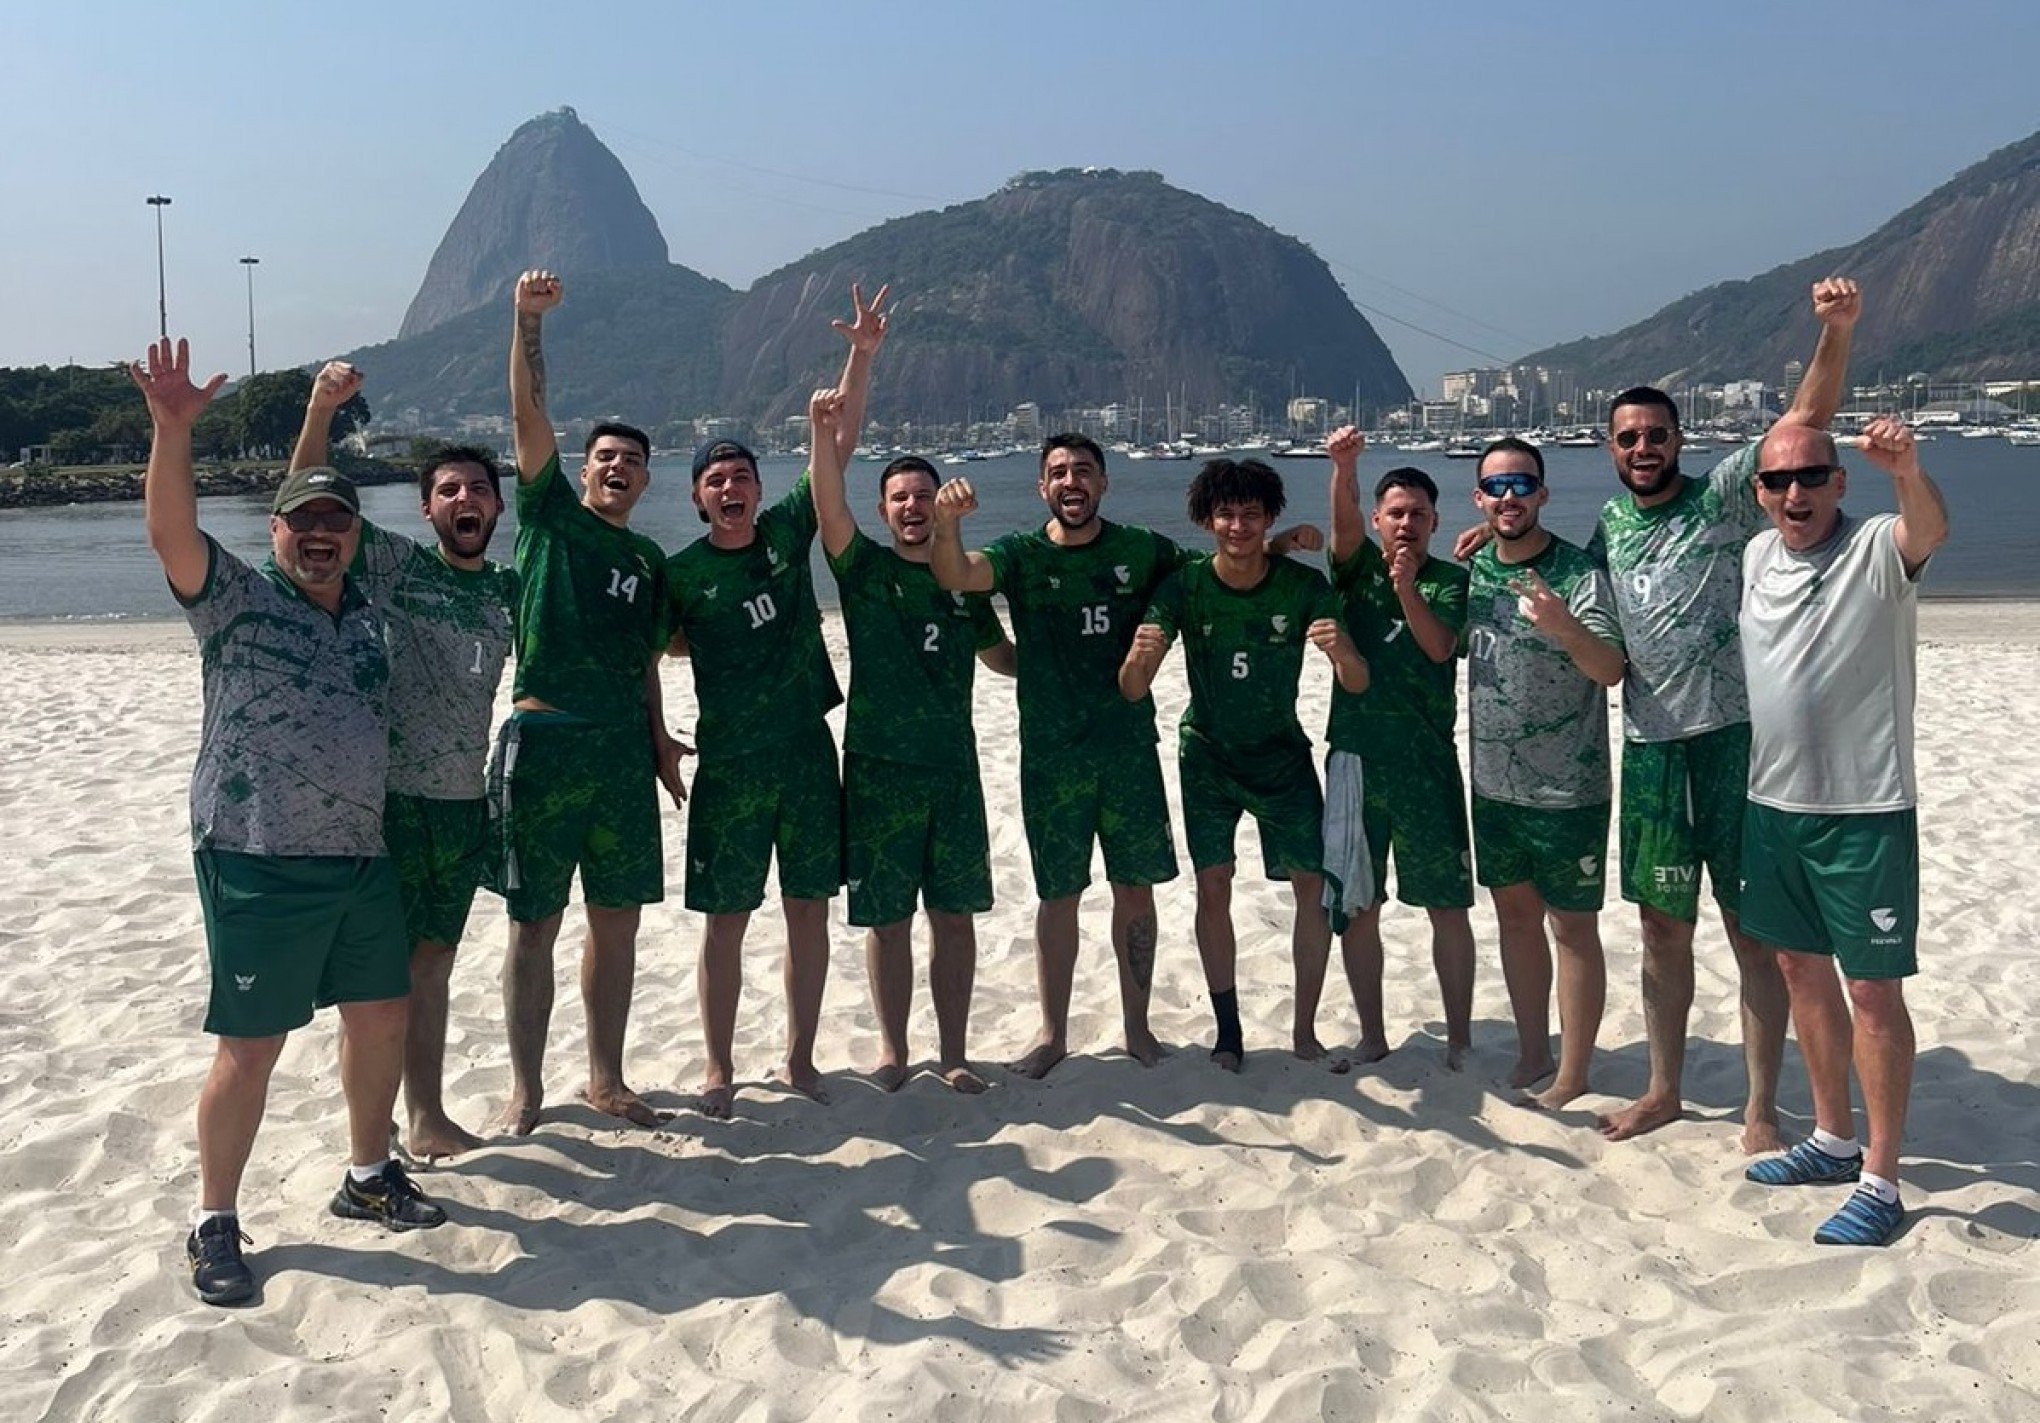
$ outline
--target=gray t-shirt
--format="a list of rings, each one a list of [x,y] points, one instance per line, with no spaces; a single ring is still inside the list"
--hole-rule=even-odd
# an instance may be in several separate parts
[[[515,571],[493,562],[476,571],[456,568],[443,561],[436,549],[364,522],[359,553],[352,571],[369,600],[383,613],[388,630],[390,739],[388,789],[393,793],[439,800],[467,800],[481,798],[494,699],[513,645],[518,588]]]
[[[1464,643],[1468,659],[1468,693],[1473,791],[1486,799],[1542,809],[1567,809],[1608,803],[1611,798],[1606,689],[1578,670],[1568,653],[1529,626],[1509,581],[1534,569],[1592,633],[1619,648],[1623,641],[1605,574],[1580,549],[1554,536],[1545,550],[1525,564],[1502,564],[1492,543],[1478,551],[1471,564]]]
[[[1836,534],[1817,549],[1794,554],[1773,529],[1751,541],[1744,559],[1745,596],[1740,618],[1751,700],[1750,800],[1776,809],[1804,813],[1876,813],[1907,809],[1915,804],[1914,721],[1918,577],[1908,577],[1893,533],[1898,516],[1885,514],[1855,520],[1844,514]]]
[[[1741,595],[1741,554],[1749,538],[1766,524],[1753,490],[1759,443],[1754,441],[1720,461],[1704,479],[1687,479],[1677,497],[1646,510],[1626,493],[1605,504],[1586,552],[1607,570],[1629,657],[1622,698],[1626,738],[1641,743],[1680,740],[1748,720],[1749,712],[1736,624]]]
[[[388,675],[382,618],[349,578],[337,617],[312,603],[269,561],[258,571],[208,538],[210,560],[205,584],[191,601],[179,600],[200,643],[203,710],[199,750],[189,795],[194,847],[259,855],[376,857],[385,854],[382,825],[387,753],[386,699]]]

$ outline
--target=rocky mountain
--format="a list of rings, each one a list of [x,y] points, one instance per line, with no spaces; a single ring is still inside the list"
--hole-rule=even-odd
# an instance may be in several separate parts
[[[1806,297],[1813,280],[1832,274],[1850,275],[1865,285],[1865,314],[1856,331],[1851,363],[1859,379],[1872,379],[1880,369],[1892,380],[1921,368],[1938,378],[1981,379],[2027,376],[2040,369],[2040,133],[1993,153],[1853,245],[1825,251],[1744,281],[1724,283],[1690,295],[1620,332],[1545,349],[1524,360],[1565,370],[1586,386],[1614,387],[1645,381],[1668,387],[1746,377],[1774,379],[1788,361],[1805,359],[1817,335]]]
[[[1208,409],[1223,401],[1251,401],[1274,420],[1291,394],[1310,393],[1382,406],[1406,402],[1411,390],[1386,347],[1314,252],[1247,215],[1170,185],[1155,173],[1087,169],[1023,174],[984,199],[890,221],[761,278],[733,303],[722,332],[720,406],[769,421],[803,410],[810,390],[840,362],[841,342],[827,321],[844,311],[851,281],[892,283],[894,323],[871,408],[877,419],[997,413],[1028,399],[1050,412],[1087,402],[1141,403],[1158,425],[1168,401]]]
[[[529,267],[545,267],[582,276],[619,269],[662,267],[669,261],[666,241],[625,168],[569,107],[528,120],[511,135],[479,176],[438,247],[400,328],[399,338],[416,337],[506,295],[517,273]]]

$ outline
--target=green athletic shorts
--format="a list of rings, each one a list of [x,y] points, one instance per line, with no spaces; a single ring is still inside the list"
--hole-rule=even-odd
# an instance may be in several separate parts
[[[1093,839],[1102,845],[1108,883],[1129,887],[1148,886],[1175,879],[1177,871],[1168,807],[1156,747],[1148,744],[1127,746],[1102,754],[1056,751],[1036,753],[1023,746],[1020,771],[1023,818],[1038,899],[1050,901],[1078,894],[1089,884]]]
[[[1457,757],[1383,755],[1363,758],[1363,822],[1375,879],[1377,905],[1386,901],[1391,850],[1394,859],[1396,896],[1402,904],[1429,909],[1469,908],[1474,902],[1473,880],[1466,798]]]
[[[488,875],[488,862],[493,849],[486,800],[438,800],[392,793],[385,798],[384,835],[398,876],[406,922],[412,940],[457,945],[463,934],[476,891]]]
[[[563,911],[568,903],[574,874],[579,870],[584,903],[601,908],[630,908],[664,899],[664,872],[657,782],[648,728],[642,723],[605,725],[560,712],[514,711],[499,732],[490,784],[504,850],[494,889],[503,894],[511,920],[533,923]]]
[[[1602,907],[1605,895],[1605,863],[1610,805],[1605,804],[1563,809],[1541,809],[1490,800],[1475,793],[1472,803],[1472,831],[1479,884],[1492,889],[1530,882],[1550,909],[1572,912],[1596,912]]]
[[[1698,919],[1701,868],[1704,864],[1717,903],[1728,913],[1738,913],[1743,859],[1742,840],[1749,771],[1749,724],[1739,723],[1681,740],[1651,743],[1623,742],[1619,826],[1622,897],[1691,924]]]
[[[941,769],[848,752],[844,756],[844,794],[847,853],[848,923],[860,927],[888,925],[911,917],[920,899],[931,912],[976,915],[993,907],[993,891],[986,812],[976,763],[963,770]]]
[[[1243,812],[1254,816],[1260,841],[1264,876],[1271,880],[1288,880],[1294,873],[1319,874],[1323,867],[1323,793],[1307,745],[1273,755],[1250,767],[1228,762],[1199,738],[1182,742],[1179,758],[1183,818],[1190,857],[1196,870],[1234,863],[1237,825]]]
[[[1860,814],[1815,814],[1788,812],[1750,802],[1745,822],[1742,930],[1751,937],[1774,948],[1833,956],[1846,977],[1857,980],[1902,979],[1917,973],[1916,938],[1919,896],[1919,861],[1915,810]]]
[[[387,857],[281,857],[202,849],[193,854],[211,968],[211,989],[204,1031],[226,1038],[261,1038],[281,1035],[309,1023],[315,1008],[339,1003],[388,1000],[408,996],[410,945],[395,868]]]
[[[818,720],[792,737],[741,758],[702,762],[689,795],[686,908],[711,915],[748,912],[763,903],[767,872],[776,852],[781,897],[796,899],[833,898],[843,881],[843,802],[833,737],[825,722]]]

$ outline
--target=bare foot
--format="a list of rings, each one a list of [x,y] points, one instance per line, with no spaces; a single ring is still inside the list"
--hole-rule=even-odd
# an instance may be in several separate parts
[[[1470,1047],[1469,1043],[1448,1041],[1445,1058],[1445,1065],[1449,1071],[1458,1072],[1463,1070]]]
[[[953,1090],[965,1095],[976,1095],[986,1091],[989,1084],[966,1063],[944,1064],[940,1070],[941,1077]]]
[[[1305,1033],[1295,1037],[1293,1041],[1293,1053],[1300,1060],[1308,1062],[1323,1061],[1328,1071],[1335,1075],[1341,1075],[1351,1071],[1353,1057],[1343,1050],[1328,1050],[1313,1034]]]
[[[1619,1112],[1597,1116],[1597,1126],[1602,1135],[1612,1141],[1621,1141],[1645,1134],[1679,1119],[1682,1114],[1682,1106],[1678,1101],[1643,1097]]]
[[[1780,1153],[1785,1149],[1785,1144],[1776,1120],[1759,1118],[1744,1125],[1740,1139],[1741,1150],[1747,1155],[1764,1155]]]
[[[481,1147],[486,1143],[480,1138],[462,1128],[441,1114],[425,1119],[414,1119],[404,1143],[405,1154],[427,1164]]]
[[[1243,1064],[1242,1055],[1226,1049],[1214,1049],[1210,1055],[1212,1061],[1225,1071],[1237,1074],[1241,1071]]]
[[[1384,1037],[1363,1035],[1354,1049],[1352,1055],[1353,1061],[1363,1064],[1371,1064],[1385,1059],[1392,1050]]]
[[[660,1124],[662,1117],[627,1087],[599,1090],[591,1086],[583,1090],[582,1097],[585,1102],[604,1114],[624,1120],[641,1127],[654,1127]]]
[[[889,1093],[895,1092],[907,1081],[908,1073],[904,1066],[894,1061],[883,1061],[869,1073],[871,1080],[883,1090]]]
[[[1125,1051],[1143,1066],[1152,1068],[1161,1060],[1163,1053],[1158,1040],[1148,1031],[1144,1029],[1138,1033],[1128,1032]]]
[[[829,1094],[823,1085],[823,1078],[811,1065],[797,1069],[786,1063],[774,1073],[775,1080],[806,1096],[818,1104],[827,1105],[830,1101]]]
[[[702,1115],[712,1120],[730,1120],[733,1114],[734,1100],[734,1088],[728,1083],[710,1083],[703,1086],[696,1106]]]
[[[531,1135],[541,1118],[541,1105],[537,1102],[525,1102],[520,1099],[513,1097],[492,1122],[492,1127],[495,1131],[521,1137]]]
[[[1067,1051],[1065,1043],[1058,1039],[1039,1039],[1024,1055],[1008,1064],[1008,1069],[1018,1075],[1037,1080],[1045,1078],[1051,1070],[1065,1058]]]
[[[1555,1080],[1550,1086],[1540,1092],[1523,1094],[1516,1099],[1518,1105],[1531,1108],[1554,1111],[1565,1106],[1588,1090],[1587,1083],[1573,1084]]]
[[[1542,1079],[1556,1073],[1556,1063],[1548,1056],[1536,1060],[1520,1058],[1508,1077],[1508,1086],[1518,1089],[1527,1089]]]

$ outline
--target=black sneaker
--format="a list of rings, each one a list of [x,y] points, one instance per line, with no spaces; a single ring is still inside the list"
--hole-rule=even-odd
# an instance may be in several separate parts
[[[333,1214],[344,1218],[375,1220],[394,1230],[437,1227],[446,1221],[446,1213],[419,1190],[395,1159],[386,1163],[378,1177],[366,1184],[356,1181],[351,1172],[344,1175],[341,1188],[332,1199],[330,1207]]]
[[[240,1303],[252,1297],[256,1290],[254,1275],[242,1259],[241,1244],[249,1239],[240,1230],[236,1215],[209,1217],[193,1229],[186,1239],[187,1256],[196,1292],[204,1303],[217,1306]]]

